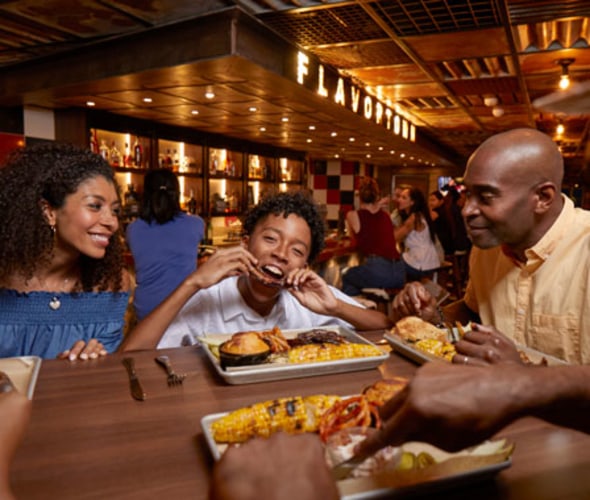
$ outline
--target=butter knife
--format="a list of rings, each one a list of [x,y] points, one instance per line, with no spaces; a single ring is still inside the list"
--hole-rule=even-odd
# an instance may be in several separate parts
[[[367,459],[367,456],[359,455],[353,455],[352,457],[334,466],[331,471],[332,478],[337,481],[347,478],[354,469]]]
[[[142,388],[136,373],[134,359],[130,357],[125,357],[122,361],[127,370],[129,377],[131,393],[132,397],[137,400],[142,401],[146,400],[146,395]]]

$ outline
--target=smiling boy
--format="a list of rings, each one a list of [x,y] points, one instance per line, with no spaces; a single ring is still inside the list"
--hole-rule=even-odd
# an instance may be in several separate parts
[[[241,331],[269,329],[276,326],[282,329],[308,328],[326,325],[341,325],[365,330],[391,327],[389,319],[378,311],[365,309],[352,299],[329,285],[309,267],[324,246],[324,223],[312,200],[303,193],[282,193],[264,198],[246,217],[244,223],[244,235],[239,246],[219,250],[192,274],[154,311],[141,322],[121,346],[123,350],[172,347],[180,346],[187,333],[195,339],[207,332],[230,333]]]

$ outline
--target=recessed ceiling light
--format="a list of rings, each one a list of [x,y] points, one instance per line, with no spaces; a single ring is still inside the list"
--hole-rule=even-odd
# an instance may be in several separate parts
[[[141,100],[143,100],[143,102],[147,103],[151,103],[153,102],[152,98],[148,97],[145,97]]]
[[[311,143],[312,141],[312,139],[311,138],[307,138],[306,141],[307,143]]]
[[[316,130],[316,126],[314,125],[309,125],[309,130]]]
[[[405,158],[406,154],[405,156],[405,153],[400,153],[400,158]]]
[[[379,151],[383,151],[384,150],[383,146],[379,146],[378,150],[379,148]]]
[[[331,132],[331,136],[334,137],[336,137],[338,135],[337,132]]]
[[[410,160],[414,160],[414,157],[412,156],[411,155]]]
[[[251,106],[248,108],[250,112],[256,112],[258,110],[255,106]]]
[[[365,145],[366,147],[370,147],[370,143],[368,142],[366,142]]]
[[[366,158],[371,158],[371,154],[366,154]]]
[[[354,137],[350,137],[349,140],[350,142],[354,142],[355,140],[355,138]]]
[[[199,111],[195,109],[193,109],[192,111],[191,109],[191,114],[194,115],[198,115],[199,113]]]
[[[395,150],[390,150],[390,154],[392,155],[395,154]]]
[[[207,91],[205,94],[205,97],[208,99],[214,99],[215,97],[215,93],[211,91]]]
[[[258,129],[262,132],[265,132],[266,131],[266,127],[261,127]]]
[[[93,107],[97,104],[93,101],[87,101],[86,104],[89,107]]]
[[[282,117],[281,120],[283,122],[288,122],[289,120],[289,118],[285,116],[286,117]]]
[[[334,154],[334,158],[338,158],[341,156],[338,154]]]

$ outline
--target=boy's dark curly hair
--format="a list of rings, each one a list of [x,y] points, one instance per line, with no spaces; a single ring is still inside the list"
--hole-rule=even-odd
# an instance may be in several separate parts
[[[257,224],[271,214],[276,215],[282,215],[286,218],[292,213],[304,219],[307,223],[311,232],[311,247],[307,262],[311,264],[324,247],[324,221],[319,213],[316,205],[309,195],[301,191],[294,192],[287,192],[270,195],[262,199],[254,208],[249,211],[244,220],[243,227],[244,233],[248,235],[252,234]]]
[[[45,201],[55,208],[62,207],[67,196],[75,192],[81,183],[91,178],[101,176],[114,185],[119,198],[120,194],[113,170],[103,158],[89,151],[69,144],[45,143],[17,149],[10,154],[4,168],[0,168],[0,260],[0,283],[4,283],[12,276],[21,276],[28,280],[49,263],[52,253],[54,236],[43,212],[41,202]],[[94,289],[119,291],[122,287],[122,239],[120,229],[112,237],[103,259],[93,259],[82,254],[80,258],[81,290],[89,291]]]

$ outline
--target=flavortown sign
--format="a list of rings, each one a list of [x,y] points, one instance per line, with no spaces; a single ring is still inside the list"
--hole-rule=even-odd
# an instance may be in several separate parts
[[[299,50],[296,61],[296,82],[315,92],[322,97],[333,100],[334,103],[362,116],[366,119],[384,127],[395,135],[412,142],[416,141],[416,130],[414,125],[396,113],[393,109],[367,93],[364,89],[355,85],[351,82],[327,68],[323,65],[310,59],[308,55]]]

